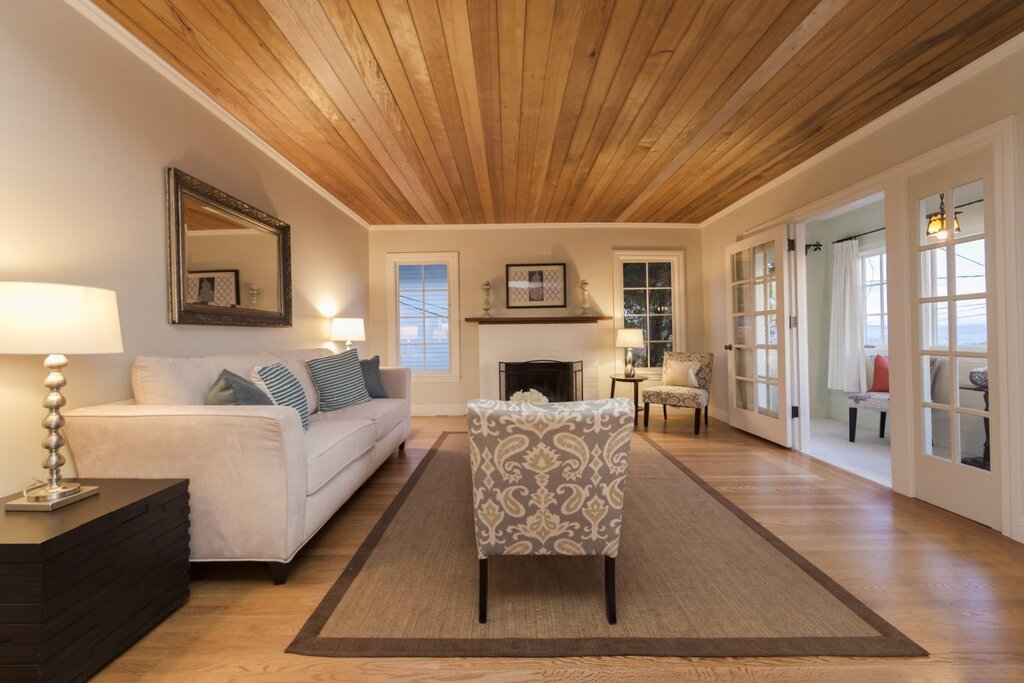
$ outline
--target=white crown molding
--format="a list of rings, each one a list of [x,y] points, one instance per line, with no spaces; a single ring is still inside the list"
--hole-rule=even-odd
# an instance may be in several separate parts
[[[700,230],[703,226],[697,223],[652,223],[630,222],[594,222],[590,223],[506,223],[484,224],[387,224],[368,225],[370,232],[401,231],[493,230],[521,230],[544,229],[550,230],[577,229],[671,229]]]
[[[245,139],[359,225],[365,228],[369,227],[368,223],[352,209],[343,203],[256,134],[232,114],[182,75],[151,49],[89,0],[64,0],[67,4],[152,68],[159,74],[238,133]]]
[[[795,167],[722,209],[701,223],[701,228],[706,227],[732,212],[773,190],[841,152],[884,127],[931,102],[936,98],[1011,56],[1024,49],[1024,32],[1014,37],[922,92],[838,141]]]

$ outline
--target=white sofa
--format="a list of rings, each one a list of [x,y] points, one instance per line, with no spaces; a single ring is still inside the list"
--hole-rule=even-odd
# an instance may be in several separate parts
[[[381,368],[381,377],[388,397],[325,413],[317,412],[318,396],[304,362],[331,353],[328,349],[309,350],[186,358],[164,357],[138,357],[132,368],[133,401],[77,409],[67,413],[67,437],[79,476],[126,478],[189,478],[191,503],[191,560],[196,561],[256,560],[269,562],[275,583],[284,582],[288,564],[299,550],[406,439],[410,432],[410,370],[403,368]],[[248,378],[254,366],[282,362],[297,376],[305,391],[311,410],[309,430],[303,431],[297,410],[279,406],[205,406],[206,393],[224,368]]]

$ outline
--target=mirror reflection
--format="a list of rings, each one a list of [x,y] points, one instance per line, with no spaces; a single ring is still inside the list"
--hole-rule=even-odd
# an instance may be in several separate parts
[[[280,266],[278,258],[278,236],[260,225],[188,194],[183,196],[183,215],[185,226],[185,245],[187,280],[185,286],[185,304],[229,308],[242,308],[275,312],[280,310]]]

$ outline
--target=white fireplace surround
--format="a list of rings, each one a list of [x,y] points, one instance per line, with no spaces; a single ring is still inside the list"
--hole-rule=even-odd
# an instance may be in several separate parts
[[[479,325],[479,366],[480,398],[499,400],[499,362],[520,362],[534,360],[552,360],[569,362],[582,361],[583,400],[598,399],[599,368],[598,361],[598,324],[545,323],[539,324],[491,325],[485,324]]]

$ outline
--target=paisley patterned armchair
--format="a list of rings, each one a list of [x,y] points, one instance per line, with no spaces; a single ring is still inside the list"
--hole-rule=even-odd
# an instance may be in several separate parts
[[[605,588],[608,623],[616,623],[615,588],[615,560],[619,549],[625,484],[635,411],[632,401],[624,398],[598,401],[534,404],[479,400],[469,401],[468,412],[476,542],[480,564],[479,621],[486,623],[488,558],[501,555],[601,555],[605,557]]]
[[[644,406],[644,428],[649,426],[650,404],[662,404],[664,419],[668,418],[667,410],[669,406],[695,409],[694,434],[700,435],[701,415],[703,410],[705,427],[708,425],[708,417],[714,353],[696,352],[681,352],[669,351],[664,354],[665,364],[670,361],[699,363],[696,374],[697,387],[664,385],[642,390]]]

